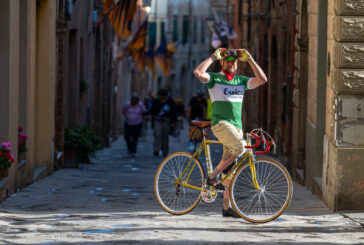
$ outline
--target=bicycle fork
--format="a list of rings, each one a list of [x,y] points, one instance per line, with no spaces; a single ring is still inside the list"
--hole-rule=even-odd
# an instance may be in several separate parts
[[[252,159],[250,158],[249,157],[249,162],[251,171],[252,179],[253,184],[257,190],[258,191],[262,190],[261,189],[257,180],[256,176],[256,172],[255,165]]]

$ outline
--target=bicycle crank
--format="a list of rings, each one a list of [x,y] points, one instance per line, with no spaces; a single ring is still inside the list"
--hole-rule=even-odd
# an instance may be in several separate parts
[[[210,203],[216,200],[218,193],[218,191],[214,188],[205,184],[204,184],[201,189],[201,196],[204,201],[208,203]]]

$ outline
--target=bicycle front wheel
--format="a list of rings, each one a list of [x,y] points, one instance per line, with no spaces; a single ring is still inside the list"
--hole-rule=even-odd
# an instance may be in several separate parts
[[[177,215],[185,214],[193,210],[197,205],[201,199],[200,188],[202,187],[204,180],[204,172],[201,164],[196,158],[190,163],[192,156],[190,153],[184,152],[177,152],[166,157],[160,165],[155,175],[154,188],[155,195],[159,203],[164,210],[172,214]],[[180,175],[184,172],[183,176]]]
[[[257,181],[261,190],[257,190],[252,181],[252,175],[249,162],[246,163],[239,168],[231,181],[230,190],[230,197],[233,208],[241,217],[250,222],[257,223],[263,223],[271,221],[280,216],[287,208],[291,200],[293,192],[293,187],[291,178],[288,172],[281,164],[274,160],[265,158],[256,159],[255,165]]]

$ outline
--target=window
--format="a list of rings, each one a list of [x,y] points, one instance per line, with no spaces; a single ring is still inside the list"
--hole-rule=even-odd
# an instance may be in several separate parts
[[[165,23],[164,22],[160,22],[160,35],[162,41],[165,37]]]
[[[150,22],[148,28],[149,44],[149,46],[155,46],[156,44],[156,23],[154,22]]]
[[[205,24],[205,20],[203,19],[201,19],[201,28],[200,26],[201,32],[201,43],[205,43],[205,27],[206,29]]]
[[[179,40],[178,29],[178,16],[174,16],[173,23],[173,41],[175,42]]]
[[[197,17],[195,17],[193,21],[193,43],[197,43],[197,28],[198,30],[197,23]]]

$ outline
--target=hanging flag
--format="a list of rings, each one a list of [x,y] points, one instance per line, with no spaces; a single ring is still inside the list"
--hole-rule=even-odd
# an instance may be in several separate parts
[[[133,37],[122,53],[119,57],[119,59],[123,58],[126,55],[133,57],[141,71],[145,73],[146,58],[145,45],[146,47],[147,26],[147,21],[145,21],[139,28],[138,30]]]
[[[220,37],[227,36],[228,39],[234,39],[238,37],[237,35],[231,26],[224,20],[220,18],[217,14],[215,9],[213,8],[212,7],[213,16],[214,14],[215,23],[218,33],[217,33]]]
[[[164,74],[168,75],[169,73],[170,65],[170,61],[168,52],[167,47],[166,40],[167,39],[163,38],[159,47],[157,48],[155,56],[156,63],[159,65]]]
[[[146,44],[147,30],[147,21],[145,21],[139,28],[129,43],[126,48],[130,50],[138,50],[145,49]]]
[[[148,68],[152,73],[152,78],[154,81],[156,74],[155,69],[154,52],[154,46],[152,45],[150,45],[145,55],[146,65]]]
[[[216,33],[216,31],[212,28],[210,29],[212,34],[211,42],[211,46],[215,49],[219,48],[222,44],[222,42],[221,41]]]
[[[171,43],[167,45],[167,51],[171,53],[176,53],[178,50],[179,44],[180,46],[181,41],[178,41]]]
[[[136,52],[131,55],[134,59],[136,61],[137,65],[142,72],[143,73],[145,73],[146,59],[145,60],[146,53],[145,55],[145,50],[143,49],[144,50],[140,50]]]
[[[131,34],[131,26],[137,7],[137,0],[103,0],[104,6],[103,10],[103,14],[107,15],[113,28],[123,40],[127,39]]]

